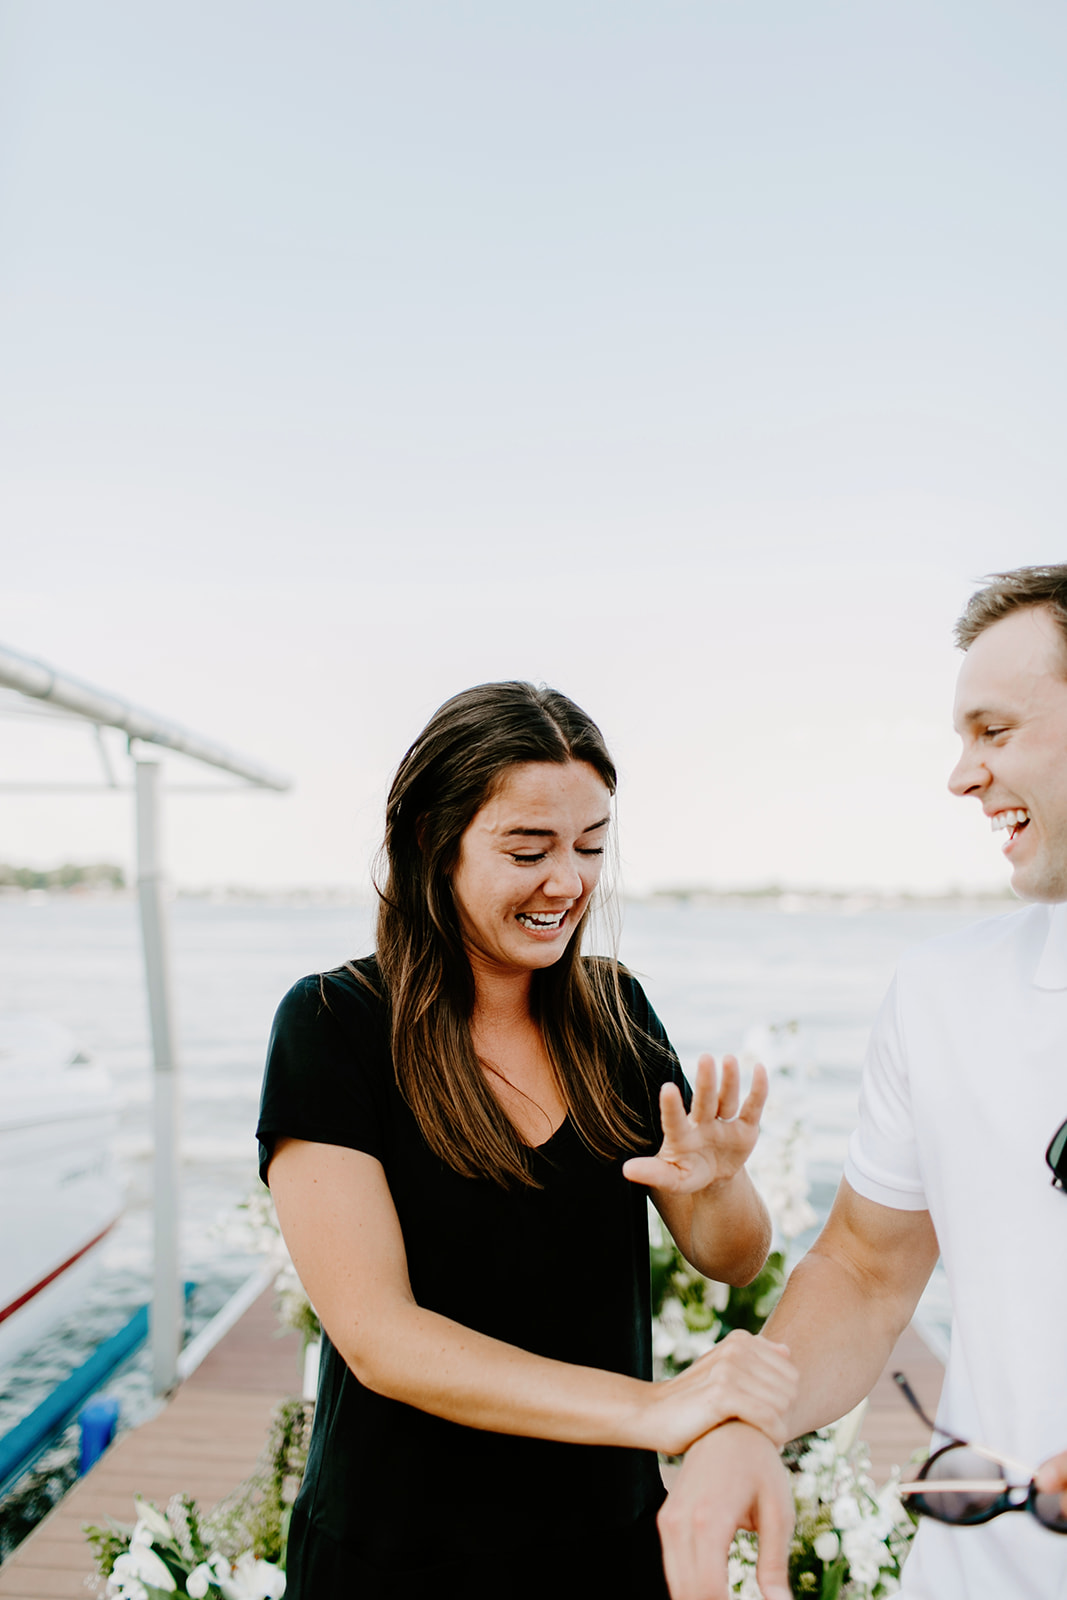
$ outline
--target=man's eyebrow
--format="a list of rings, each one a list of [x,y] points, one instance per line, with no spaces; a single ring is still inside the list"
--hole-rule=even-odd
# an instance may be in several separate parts
[[[1002,710],[981,707],[968,710],[963,714],[962,720],[965,724],[972,725],[980,722],[1001,721],[1008,720],[1010,714]]]
[[[515,827],[506,831],[504,837],[514,837],[553,838],[557,837],[555,830],[524,827]],[[583,835],[606,826],[610,821],[610,817],[606,817],[588,826],[583,832]]]

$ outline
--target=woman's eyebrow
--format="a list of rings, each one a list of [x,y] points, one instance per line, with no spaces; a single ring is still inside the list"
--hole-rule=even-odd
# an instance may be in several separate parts
[[[553,838],[557,836],[555,830],[546,828],[537,828],[517,826],[507,830],[503,837],[507,838],[518,836],[524,837]],[[610,817],[605,817],[583,829],[583,835],[606,826],[610,821]]]

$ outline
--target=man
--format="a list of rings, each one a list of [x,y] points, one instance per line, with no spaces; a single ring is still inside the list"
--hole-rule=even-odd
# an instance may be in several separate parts
[[[1012,889],[1034,905],[922,945],[904,958],[875,1026],[864,1071],[859,1125],[851,1140],[841,1188],[822,1234],[794,1272],[765,1333],[788,1348],[801,1377],[790,1428],[796,1435],[837,1419],[870,1392],[941,1253],[953,1303],[952,1347],[937,1421],[953,1433],[1041,1469],[1040,1488],[1067,1491],[1067,1197],[1050,1183],[1044,1150],[1067,1113],[1067,566],[1026,568],[999,575],[972,598],[956,630],[964,652],[953,717],[964,748],[948,787],[981,803],[1012,867]],[[659,1521],[673,1600],[726,1600],[726,1551],[738,1526],[760,1532],[760,1583],[765,1600],[789,1600],[786,1564],[793,1501],[772,1441],[744,1424],[730,1422],[694,1446]],[[1067,1537],[1050,1532],[1029,1515],[1003,1515],[980,1527],[950,1527],[923,1517],[903,1577],[901,1600],[1067,1600]]]

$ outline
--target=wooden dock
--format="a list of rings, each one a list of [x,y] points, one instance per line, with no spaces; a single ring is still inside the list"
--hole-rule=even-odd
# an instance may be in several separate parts
[[[121,1438],[0,1568],[0,1596],[5,1600],[87,1600],[86,1579],[94,1570],[81,1525],[110,1518],[132,1523],[134,1492],[162,1506],[176,1493],[189,1493],[207,1510],[250,1473],[264,1443],[274,1405],[300,1390],[300,1339],[292,1332],[278,1338],[272,1291],[266,1290],[212,1351],[157,1417]],[[888,1374],[902,1368],[929,1409],[936,1407],[943,1368],[911,1328],[904,1333],[872,1394],[862,1434],[870,1448],[875,1479],[882,1482],[893,1465],[904,1465],[913,1451],[928,1444],[928,1432],[899,1395]]]
[[[870,1396],[861,1436],[870,1449],[873,1476],[880,1485],[894,1466],[905,1467],[914,1452],[929,1448],[930,1431],[905,1401],[890,1374],[902,1370],[930,1416],[935,1415],[945,1370],[940,1362],[910,1325],[901,1336]]]
[[[110,1518],[128,1524],[134,1520],[133,1496],[135,1492],[163,1507],[175,1493],[190,1493],[205,1510],[229,1493],[251,1472],[266,1439],[270,1416],[278,1401],[301,1391],[301,1339],[292,1331],[278,1337],[273,1291],[268,1288],[215,1347],[156,1418],[122,1436],[0,1568],[0,1597],[14,1600],[87,1600],[86,1579],[94,1570],[81,1525]]]

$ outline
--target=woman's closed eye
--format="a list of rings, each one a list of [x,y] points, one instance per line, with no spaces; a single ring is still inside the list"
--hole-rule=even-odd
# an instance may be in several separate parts
[[[511,859],[518,864],[529,865],[536,864],[546,859],[547,852],[542,852],[530,854],[522,854],[511,852]],[[594,848],[578,848],[575,853],[587,857],[598,857],[604,854],[603,846]]]

